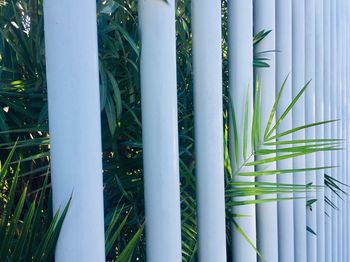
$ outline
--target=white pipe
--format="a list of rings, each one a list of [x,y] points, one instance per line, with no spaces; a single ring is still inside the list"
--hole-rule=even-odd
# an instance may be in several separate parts
[[[350,243],[349,235],[350,228],[349,224],[350,214],[350,199],[349,195],[350,191],[348,187],[347,189],[346,204],[346,222],[347,227],[345,231],[346,239],[346,244],[345,248],[347,251],[346,257],[346,261],[349,261],[350,257],[350,251],[349,253]],[[346,139],[346,158],[345,162],[347,162],[346,177],[346,183],[348,186],[350,181],[349,176],[349,163],[348,163],[350,155],[349,156],[350,150],[349,151],[350,141],[350,129],[348,126],[350,122],[349,115],[350,117],[349,110],[349,106],[346,106],[346,118],[347,122]],[[345,71],[346,77],[346,101],[348,105],[350,105],[350,99],[349,101],[350,94],[349,90],[350,76],[349,72],[350,66],[349,68],[350,51],[348,45],[345,45],[346,51],[346,73]],[[346,43],[349,43],[350,39],[350,28],[349,30],[350,22],[349,18],[350,12],[350,4],[347,0],[345,9],[346,11],[345,29],[346,31]]]
[[[342,55],[343,63],[342,61],[343,68],[342,72],[343,76],[342,96],[343,103],[342,108],[344,121],[343,122],[343,138],[347,140],[347,127],[348,123],[347,110],[346,111],[347,105],[347,99],[346,101],[347,93],[347,85],[346,70],[347,46],[347,42],[346,15],[346,6],[345,1],[342,1],[342,15],[343,45],[343,57]],[[344,195],[343,207],[343,255],[344,261],[347,261],[347,235],[346,233],[348,229],[347,218],[347,197],[348,196]],[[347,152],[346,141],[343,152],[342,150],[343,156],[343,182],[347,184],[347,179],[348,175],[347,171],[348,167],[347,158]],[[347,189],[343,187],[345,192]]]
[[[104,229],[101,138],[97,38],[96,9],[96,1],[92,0],[61,1],[47,0],[44,4],[46,59],[46,65],[48,89],[51,164],[52,170],[53,204],[53,210],[63,209],[72,193],[72,201],[63,225],[57,245],[55,257],[57,262],[76,261],[105,261],[104,242]]]
[[[199,247],[199,260],[203,262],[208,261],[226,261],[226,242],[225,209],[224,168],[223,127],[222,81],[221,40],[221,3],[218,1],[204,0],[192,0],[192,7],[193,63],[194,87],[195,141],[197,200],[198,237]]]
[[[347,46],[345,35],[345,4],[344,0],[340,0],[340,7],[341,15],[340,19],[341,41],[342,46],[341,51],[341,80],[342,82],[340,86],[341,108],[342,127],[341,128],[341,136],[344,140],[346,137],[346,129],[347,125],[346,108],[346,91],[345,89],[346,85],[345,72],[346,44]],[[342,228],[341,232],[342,252],[343,261],[346,261],[346,234],[345,234],[347,226],[346,219],[346,197],[343,193],[343,200],[341,201],[342,215]],[[346,159],[346,146],[344,149],[340,151],[342,156],[341,168],[342,176],[342,182],[346,183],[346,174],[347,176],[346,170],[347,166]]]
[[[147,261],[156,262],[177,262],[181,261],[181,234],[180,209],[178,143],[177,106],[176,63],[175,12],[175,1],[143,0],[138,2],[139,6],[139,15],[141,38],[141,56],[140,67],[141,77],[143,141],[144,171],[146,224],[146,241]]]
[[[336,90],[337,86],[337,79],[336,70],[338,62],[336,56],[337,40],[336,35],[337,37],[336,30],[336,1],[331,1],[331,91],[331,118],[335,120],[338,118],[337,113],[337,94]],[[333,261],[338,261],[338,220],[337,216],[338,212],[334,207],[332,210],[332,253]],[[337,138],[337,128],[338,122],[333,124],[331,130],[332,138]],[[337,152],[332,150],[332,166],[338,166],[337,157]],[[338,197],[332,192],[332,201],[337,207],[337,201]],[[332,177],[337,179],[337,167],[332,170]]]
[[[300,90],[306,83],[305,78],[305,8],[304,1],[300,0],[298,1],[294,0],[292,4],[293,39],[292,62],[293,73],[292,77],[293,97],[297,95]],[[306,237],[306,222],[305,193],[295,193],[294,197],[299,199],[294,199],[294,239],[295,261],[302,262],[306,262],[306,252],[307,248]],[[305,109],[304,105],[305,99],[302,95],[293,108],[293,127],[301,126],[305,124]],[[305,172],[298,172],[293,174],[293,182],[296,184],[305,184]],[[293,168],[305,168],[305,157],[301,156],[293,159]],[[301,131],[293,134],[293,140],[305,139],[305,131]]]
[[[276,93],[279,91],[288,74],[292,75],[292,0],[285,0],[283,1],[276,1],[276,76]],[[278,201],[278,239],[279,257],[278,261],[283,262],[294,262],[294,232],[293,205],[293,201]],[[286,82],[282,96],[277,106],[276,117],[279,119],[292,100],[292,81],[290,75],[289,78]],[[292,113],[289,113],[277,128],[277,132],[280,133],[292,129]],[[278,183],[289,184],[293,184],[293,173],[276,176]],[[277,162],[277,168],[278,170],[294,168],[292,159],[287,159]],[[277,196],[280,198],[293,198],[293,193],[284,193]],[[292,134],[285,136],[282,140],[292,140]]]
[[[331,42],[330,31],[330,25],[331,5],[330,0],[324,0],[323,16],[324,18],[324,42],[324,82],[324,120],[331,120],[331,103],[330,99],[331,95],[331,91],[330,87],[331,85],[330,78],[331,64],[330,66],[331,58],[331,53],[330,46]],[[332,262],[332,216],[331,218],[332,211],[330,205],[325,204],[325,262]],[[327,150],[324,154],[324,166],[332,166],[331,157],[331,152]],[[324,125],[324,138],[331,138],[331,125]],[[331,201],[331,192],[330,188],[326,186],[325,189],[325,196]],[[333,171],[327,168],[324,173],[328,175]],[[318,252],[320,252],[319,247],[318,248]]]
[[[347,215],[346,220],[347,228],[345,232],[346,236],[346,247],[347,253],[346,260],[349,261],[350,257],[350,250],[349,252],[350,244],[349,234],[350,228],[349,224],[350,220],[350,196],[349,198],[350,191],[347,187],[347,192],[348,194],[346,198],[346,213]],[[350,95],[349,88],[350,78],[350,73],[349,69],[350,69],[349,63],[350,55],[350,51],[348,45],[346,45],[346,86],[345,85],[346,91],[346,100],[347,104],[350,105],[350,101],[349,99]],[[347,164],[346,177],[346,183],[348,186],[350,181],[349,176],[349,166],[350,166],[348,162],[350,158],[350,132],[350,128],[347,126],[346,145],[346,160]],[[350,22],[350,2],[347,0],[345,9],[346,11],[346,19],[345,23],[346,35],[346,42],[349,43],[350,39],[350,28],[349,30]],[[350,122],[350,113],[349,106],[346,106],[346,116],[347,124],[348,126]]]
[[[324,113],[325,109],[324,100],[325,83],[324,59],[324,5],[323,1],[315,1],[315,20],[315,44],[315,85],[317,92],[315,89],[316,104],[315,102],[316,110],[316,122],[324,121]],[[321,187],[317,191],[317,200],[316,204],[317,208],[316,213],[317,211],[317,223],[316,230],[317,234],[316,238],[317,242],[317,249],[316,260],[319,262],[325,262],[325,228],[324,185],[324,174],[325,170],[318,170],[316,173],[316,185]],[[321,167],[325,166],[324,158],[325,156],[324,152],[316,152],[316,166]],[[316,139],[324,139],[324,126],[321,125],[316,127]]]
[[[342,41],[342,31],[341,4],[340,0],[336,2],[337,4],[337,10],[336,8],[337,16],[336,24],[337,40],[336,56],[337,62],[337,67],[336,71],[337,77],[337,85],[336,89],[337,99],[337,118],[341,120],[337,124],[337,137],[342,139],[342,126],[343,122],[342,107],[342,91],[341,93],[343,83],[342,74],[342,57],[343,53],[342,50],[343,46]],[[338,198],[337,202],[338,202],[338,229],[338,257],[339,261],[343,261],[343,242],[342,238],[343,232],[343,218],[342,220],[343,213],[342,204],[343,200]],[[343,173],[342,169],[343,167],[342,154],[342,150],[337,151],[338,167],[338,171],[337,176],[339,181],[343,182]]]
[[[248,100],[248,123],[247,137],[251,137],[251,127],[253,99],[253,48],[253,7],[252,0],[233,0],[228,2],[228,20],[229,54],[229,68],[230,94],[232,103],[235,109],[237,129],[239,141],[238,148],[239,166],[236,165],[236,157],[233,148],[235,148],[233,136],[232,122],[230,128],[230,147],[232,153],[230,157],[234,171],[244,162],[243,155],[244,110],[245,106],[245,101]],[[245,217],[235,219],[238,224],[253,244],[256,245],[256,214],[255,205],[241,205],[233,208],[233,213],[238,214],[244,214]],[[246,261],[249,262],[255,262],[257,258],[256,253],[239,231],[233,225],[232,242],[232,256],[234,262]],[[254,177],[242,177],[236,176],[232,178],[238,182],[254,182]],[[251,140],[247,139],[247,152],[250,153],[252,149]],[[242,171],[247,172],[254,171],[253,167],[244,167]],[[240,198],[237,200],[253,200],[256,198],[247,196],[249,197]]]
[[[348,1],[343,1],[343,35],[344,33],[343,40],[344,53],[343,58],[343,72],[344,84],[343,88],[344,92],[343,98],[344,100],[343,113],[345,120],[343,128],[343,136],[346,142],[347,140],[347,133],[349,122],[348,114],[347,112],[348,102],[346,98],[348,94],[348,88],[347,90],[348,85],[347,72],[348,41],[347,36],[348,31],[347,24],[347,13],[348,7],[347,5]],[[348,238],[347,234],[349,225],[348,224],[347,199],[347,195],[344,195],[343,211],[344,213],[343,221],[344,225],[344,231],[343,235],[344,243],[343,247],[344,253],[344,260],[348,260],[348,255],[349,251],[347,247],[348,245]],[[349,166],[347,156],[348,147],[347,147],[345,142],[345,144],[343,155],[344,169],[344,183],[348,184],[348,170]],[[344,188],[347,193],[347,188]]]
[[[305,75],[306,81],[312,80],[311,81],[305,93],[305,123],[310,124],[315,122],[315,0],[305,1]],[[309,231],[307,233],[307,254],[308,262],[316,262],[316,257],[317,239],[315,235]],[[317,233],[316,217],[317,209],[317,205],[314,204],[311,211],[308,207],[307,210],[307,226]],[[315,154],[308,154],[306,157],[306,168],[312,168],[316,166],[316,161]],[[306,174],[306,183],[312,183],[312,185],[316,185],[316,171],[308,171]],[[314,127],[306,128],[306,139],[315,139],[316,131]],[[314,191],[307,191],[307,200],[317,199]]]
[[[266,260],[271,262],[278,261],[278,240],[277,217],[277,202],[270,202],[257,205],[257,246],[262,255]],[[254,0],[254,32],[255,34],[263,30],[272,30],[270,34],[255,48],[255,54],[264,51],[275,50],[275,0]],[[275,101],[275,86],[276,82],[275,71],[275,52],[270,52],[263,55],[269,59],[270,68],[256,68],[255,75],[257,81],[261,81],[262,89],[261,104],[262,128],[261,132],[263,137],[268,119],[273,105]],[[276,176],[274,175],[257,177],[257,182],[265,182],[276,183]],[[276,198],[276,194],[260,196],[257,199]],[[262,165],[257,167],[257,170],[262,170],[266,169],[266,166]],[[276,168],[276,164],[269,164],[269,168],[272,169]]]

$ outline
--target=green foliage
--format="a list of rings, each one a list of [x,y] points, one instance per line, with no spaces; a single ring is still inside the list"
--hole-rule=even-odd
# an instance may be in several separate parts
[[[14,153],[15,148],[13,148],[10,153],[4,164],[0,169],[0,208],[1,212],[0,221],[0,261],[49,261],[53,259],[55,247],[63,221],[69,208],[69,202],[62,211],[58,210],[52,218],[51,215],[51,206],[48,198],[47,189],[48,176],[46,176],[42,188],[31,196],[29,195],[27,186],[21,188],[21,194],[18,194],[18,188],[22,186],[19,182],[20,168],[18,163],[15,169],[11,168],[10,163]]]
[[[138,85],[138,62],[139,56],[137,18],[137,7],[135,1],[110,1],[98,1],[97,9],[99,48],[101,111],[103,138],[103,153],[105,196],[105,207],[106,227],[108,227],[117,206],[124,206],[118,211],[123,218],[126,209],[130,212],[123,226],[117,236],[115,232],[105,240],[110,250],[107,259],[112,260],[121,255],[121,251],[127,248],[128,254],[132,256],[131,247],[136,250],[135,255],[140,258],[144,257],[144,241],[137,242],[135,234],[142,239],[141,230],[144,221],[143,198],[141,140],[140,93]],[[13,162],[20,160],[21,173],[19,182],[20,186],[16,191],[15,195],[20,196],[24,187],[28,188],[28,194],[39,191],[44,181],[44,177],[49,167],[49,147],[47,93],[45,67],[42,1],[36,0],[10,0],[0,7],[0,149],[2,153],[0,157],[2,161],[17,140],[16,152],[14,153]],[[22,212],[29,212],[28,208],[25,204]],[[45,198],[45,206],[52,200]],[[113,224],[117,230],[119,225]]]
[[[140,45],[138,28],[137,1],[128,0],[97,1],[97,15],[98,31],[103,164],[107,261],[145,261],[145,241],[143,233],[144,215],[141,121],[141,108],[139,78]],[[37,210],[45,210],[39,215],[45,217],[46,230],[49,224],[50,204],[49,192],[50,178],[46,175],[49,168],[49,146],[47,93],[45,70],[44,42],[42,0],[8,0],[6,5],[0,5],[0,153],[0,159],[3,163],[7,160],[5,156],[12,152],[12,165],[18,163],[18,174],[12,171],[11,179],[4,180],[1,193],[9,197],[11,191],[19,207],[20,217],[15,225],[16,234],[31,225],[30,221],[36,221]],[[234,107],[229,101],[228,82],[227,1],[223,1],[222,11],[223,15],[222,31],[224,108],[226,197],[228,232],[239,214],[230,214],[231,206],[263,203],[267,201],[287,200],[289,199],[255,199],[251,201],[239,201],[240,197],[292,192],[301,192],[315,189],[315,185],[292,185],[254,182],[246,183],[231,180],[235,176],[264,176],[309,171],[310,169],[273,170],[269,169],[250,172],[242,172],[242,167],[273,163],[280,160],[327,150],[340,150],[342,140],[326,139],[312,139],[296,141],[281,141],[287,135],[310,127],[332,123],[327,121],[294,128],[281,133],[273,134],[307,88],[307,84],[285,110],[284,115],[274,123],[272,122],[281,91],[271,112],[269,122],[261,135],[261,84],[257,83],[254,93],[253,116],[252,124],[247,121],[248,99],[246,104],[244,129],[252,128],[251,136],[245,132],[242,145],[244,163],[237,163],[236,168],[232,168],[229,156],[232,151],[238,152],[238,142],[236,148],[229,148],[229,139],[238,140],[237,131],[229,132],[228,125],[230,116],[235,116]],[[178,106],[181,200],[182,238],[183,261],[195,261],[197,257],[196,201],[193,121],[191,11],[190,0],[177,0],[176,7]],[[334,181],[329,175],[325,175],[325,184],[340,196],[342,186],[341,181]],[[268,60],[263,56],[267,52],[274,52],[273,49],[255,55],[253,63],[254,67],[268,67]],[[271,32],[267,30],[258,33],[252,40],[254,45],[258,45]],[[11,246],[10,255],[21,253],[18,248]],[[248,140],[252,141],[253,147],[250,153],[247,148]],[[332,167],[315,167],[314,170],[323,169],[330,171]],[[29,197],[39,193],[39,201]],[[16,152],[10,151],[17,140]],[[325,202],[336,208],[328,198]],[[12,214],[16,214],[16,209],[11,209]],[[19,239],[30,239],[24,235]],[[21,200],[24,193],[25,201]]]
[[[126,225],[130,212],[130,210],[125,211],[124,208],[119,209],[117,208],[113,214],[111,220],[105,223],[109,226],[106,228],[105,245],[105,250],[108,257],[114,257],[118,261],[124,262],[125,261],[129,261],[133,258],[133,254],[142,235],[143,231],[144,225],[137,229],[133,236],[132,234],[131,239],[126,240],[123,236],[122,231]],[[138,257],[142,262],[146,258]],[[120,250],[119,246],[125,247],[121,250]]]

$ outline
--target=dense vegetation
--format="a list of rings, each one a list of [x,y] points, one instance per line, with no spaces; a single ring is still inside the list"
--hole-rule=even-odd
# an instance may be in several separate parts
[[[18,215],[16,227],[11,236],[20,243],[32,236],[38,241],[51,232],[50,223],[61,218],[51,216],[50,183],[49,173],[50,167],[48,121],[45,69],[45,56],[42,5],[42,0],[10,0],[0,2],[0,110],[0,124],[1,162],[9,161],[1,169],[6,175],[1,175],[0,213],[7,208]],[[101,107],[103,145],[104,187],[106,242],[107,259],[111,261],[118,257],[122,261],[138,258],[145,262],[143,186],[139,67],[140,48],[138,34],[137,1],[129,0],[105,0],[97,2]],[[195,193],[193,121],[190,2],[185,0],[178,0],[176,13],[179,132],[183,255],[183,261],[195,261],[197,247],[196,238],[196,208]],[[230,135],[227,130],[230,109],[228,96],[227,27],[226,0],[223,4],[223,69],[224,91],[225,145],[226,149],[225,164],[227,191],[227,208],[241,203],[232,201],[232,197],[301,190],[306,190],[312,186],[261,185],[239,185],[232,182],[233,173],[228,156],[227,140]],[[337,150],[337,140],[326,141],[306,141],[298,148],[290,143],[284,153],[298,152],[302,154],[313,153],[319,150]],[[4,255],[20,257],[28,262],[33,255],[28,251],[19,255],[16,246],[4,246],[0,243],[0,260],[5,261]],[[254,154],[265,154],[257,148],[268,141],[274,146],[272,137],[256,139],[256,150]],[[259,102],[254,103],[255,117],[252,130],[259,130]],[[268,67],[268,61],[259,56],[254,59],[254,66]],[[269,30],[256,35],[253,43],[258,44],[269,34]],[[16,207],[8,207],[8,200],[12,196],[22,207],[17,211]],[[52,239],[52,244],[45,246],[51,257],[57,233]],[[335,190],[339,189],[335,181],[329,179],[328,182]],[[12,157],[7,158],[16,143]],[[228,222],[234,217],[228,212]],[[270,161],[276,162],[280,158],[276,157]],[[232,186],[237,187],[236,191],[230,190]],[[227,223],[229,231],[232,223]],[[0,222],[6,225],[2,217]],[[275,126],[268,126],[268,131]],[[262,164],[252,162],[252,165]]]

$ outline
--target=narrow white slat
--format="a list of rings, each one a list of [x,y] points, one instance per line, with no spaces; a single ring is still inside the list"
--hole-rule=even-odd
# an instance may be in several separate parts
[[[221,30],[221,4],[219,1],[203,0],[192,0],[192,7],[193,65],[194,87],[195,150],[196,162],[197,207],[198,227],[199,255],[199,260],[203,262],[219,261],[226,262],[226,238],[225,215],[224,164],[223,133],[222,75]]]
[[[350,50],[348,45],[349,44],[345,45],[346,51],[346,66],[345,70],[346,78],[346,86],[345,84],[346,92],[346,102],[347,104],[345,109],[347,118],[346,139],[346,160],[347,164],[346,175],[346,184],[349,185],[350,181],[349,174],[350,166],[348,162],[350,158],[350,148],[349,150],[350,142],[350,129],[348,125],[350,124],[350,113],[349,115],[350,109],[350,92],[349,88],[350,84],[350,68],[349,64],[350,56]],[[346,203],[346,214],[347,212],[346,222],[347,228],[345,232],[346,236],[346,247],[345,245],[346,253],[346,261],[349,261],[350,257],[350,250],[349,252],[350,245],[350,241],[349,237],[350,227],[349,225],[350,221],[350,197],[349,195],[350,191],[347,187],[347,192],[348,194],[346,198],[347,202]],[[346,43],[349,43],[350,39],[350,2],[346,1],[345,11],[346,13],[345,25],[346,33]]]
[[[331,118],[335,120],[338,118],[337,111],[337,65],[338,61],[336,56],[337,42],[337,36],[336,29],[337,31],[336,22],[336,1],[331,1]],[[338,243],[338,211],[333,208],[332,211],[332,255],[333,261],[338,261],[338,249],[337,251]],[[339,122],[332,124],[331,133],[332,138],[338,138],[337,133],[337,126]],[[337,157],[337,152],[332,150],[332,166],[338,166]],[[337,207],[337,200],[338,198],[335,193],[332,193],[332,201]],[[333,178],[337,179],[337,168],[333,168],[331,174]]]
[[[257,246],[262,255],[266,260],[271,262],[278,261],[278,245],[277,212],[277,202],[258,204],[256,208],[257,218]],[[255,54],[265,51],[273,51],[276,49],[275,42],[275,36],[276,32],[275,27],[275,0],[255,0],[253,8],[254,12],[254,34],[256,34],[262,30],[273,30],[265,39],[259,43],[255,49]],[[262,97],[261,98],[261,120],[262,126],[261,135],[264,136],[265,128],[273,105],[275,101],[276,84],[275,65],[275,52],[269,52],[264,54],[265,57],[269,58],[269,68],[256,68],[255,73],[255,80],[261,82]],[[267,182],[276,183],[276,175],[269,175],[267,176],[256,177],[258,182]],[[258,196],[259,199],[276,198],[276,194]],[[268,166],[271,170],[276,168],[276,164],[269,164]],[[266,166],[262,165],[257,167],[257,170],[262,170],[266,169]]]
[[[142,49],[140,65],[141,81],[142,125],[144,168],[145,204],[146,220],[147,261],[156,262],[181,262],[181,234],[180,211],[179,176],[178,143],[177,104],[176,63],[175,18],[175,0],[166,1],[152,0],[138,1],[139,7],[139,17]]]
[[[337,0],[336,3],[336,39],[337,37],[336,54],[337,64],[336,71],[337,79],[336,83],[337,107],[337,118],[339,121],[337,124],[337,137],[341,139],[343,138],[342,125],[343,125],[342,102],[342,89],[343,85],[342,70],[342,58],[343,54],[342,50],[343,46],[342,39],[342,11],[341,0]],[[343,238],[342,240],[343,232],[343,212],[342,203],[343,201],[339,198],[337,198],[337,205],[338,209],[337,212],[338,234],[338,243],[337,247],[338,259],[340,261],[344,261],[343,254]],[[343,154],[341,149],[337,153],[337,160],[338,164],[337,173],[337,179],[343,183],[343,160],[342,158]]]
[[[288,76],[280,101],[277,106],[276,117],[279,119],[292,100],[292,15],[292,0],[286,0],[284,1],[276,1],[276,50],[278,50],[276,54],[276,94],[279,90]],[[293,201],[278,201],[278,234],[279,262],[294,262],[294,229],[293,206]],[[278,127],[276,132],[280,133],[289,130],[293,128],[292,121],[292,112],[290,112],[284,119]],[[293,173],[285,174],[277,176],[277,182],[285,184],[293,184]],[[293,159],[287,159],[277,162],[277,169],[293,169]],[[293,193],[284,193],[277,196],[280,198],[293,198]],[[292,140],[292,134],[285,136],[280,140]]]
[[[331,0],[324,0],[323,16],[324,18],[323,22],[324,22],[324,76],[323,85],[324,83],[324,120],[331,120],[331,81],[330,83],[331,77],[330,73],[331,69],[331,52],[330,48],[331,44],[330,28],[331,24]],[[332,209],[329,204],[325,204],[325,262],[332,262]],[[324,154],[324,166],[332,166],[331,157],[331,152],[327,150]],[[331,138],[331,125],[324,125],[324,138]],[[329,187],[325,187],[325,196],[331,201],[331,191]],[[324,173],[330,175],[332,171],[331,169],[326,169]],[[320,250],[317,251],[320,252]]]
[[[292,30],[293,38],[292,64],[293,72],[292,79],[293,93],[293,97],[295,97],[306,83],[305,78],[305,6],[304,1],[292,1],[292,18],[293,26]],[[307,248],[306,237],[306,210],[305,193],[295,193],[294,208],[294,241],[295,261],[302,262],[307,262],[306,253]],[[305,124],[305,109],[304,105],[305,101],[305,97],[301,96],[297,104],[293,108],[293,127],[301,126]],[[296,184],[305,184],[305,172],[298,172],[293,174],[293,182]],[[305,167],[305,157],[301,156],[293,159],[293,168],[297,169]],[[293,134],[293,140],[300,140],[305,139],[305,131],[300,131]]]
[[[236,165],[236,158],[234,150],[235,146],[233,137],[232,118],[230,125],[230,146],[232,154],[230,155],[233,170],[236,170],[243,162],[243,143],[244,121],[244,110],[246,101],[248,101],[248,131],[247,137],[251,137],[251,127],[254,85],[253,80],[253,9],[252,0],[247,0],[243,1],[237,0],[228,1],[228,26],[229,48],[229,80],[231,101],[235,111],[239,142],[238,147],[239,166]],[[249,262],[255,262],[257,258],[256,252],[238,230],[233,225],[232,240],[232,256],[234,262],[246,261]],[[255,205],[241,205],[233,208],[233,213],[246,215],[241,218],[236,218],[237,223],[251,241],[254,246],[256,245],[256,236]],[[254,178],[250,177],[234,177],[234,181],[250,182],[254,182]],[[250,153],[252,148],[250,138],[247,141],[247,152]],[[241,170],[244,172],[254,171],[253,167],[245,167]],[[254,197],[239,198],[239,200],[254,200]]]
[[[347,120],[346,107],[346,79],[345,75],[346,53],[346,48],[347,42],[346,44],[345,17],[345,0],[340,0],[340,19],[341,41],[342,46],[341,49],[341,80],[342,82],[340,86],[341,107],[342,121],[341,134],[342,138],[346,139]],[[346,231],[347,227],[346,218],[346,197],[347,196],[343,195],[344,200],[341,201],[342,217],[341,241],[342,245],[341,247],[342,251],[342,260],[346,262]],[[346,179],[347,175],[346,171],[347,169],[346,152],[347,148],[346,149],[345,145],[343,150],[341,150],[342,158],[341,166],[342,166],[341,170],[342,174],[341,176],[344,183],[346,183]]]
[[[324,1],[316,1],[315,4],[315,43],[315,95],[316,99],[315,106],[316,122],[324,121],[325,115],[325,106],[324,101],[325,87],[324,52],[325,48],[324,43]],[[318,170],[316,173],[316,185],[320,187],[317,191],[316,213],[317,223],[316,229],[317,237],[316,236],[317,244],[317,249],[316,260],[319,262],[325,262],[325,222],[324,179],[324,173],[329,170]],[[325,167],[325,152],[316,152],[316,167]],[[324,139],[325,135],[325,127],[322,125],[316,127],[316,139]]]
[[[49,0],[44,2],[46,61],[46,66],[48,89],[51,165],[52,170],[53,206],[54,212],[63,209],[72,193],[72,200],[58,240],[55,257],[57,262],[74,261],[105,261],[104,240],[104,225],[102,171],[101,135],[98,62],[96,12],[96,1],[92,0],[61,1]]]
[[[346,52],[346,87],[345,85],[346,91],[346,99],[347,105],[346,109],[347,129],[346,142],[347,140],[346,147],[346,160],[347,164],[346,177],[346,184],[349,185],[350,181],[349,175],[350,167],[349,163],[350,155],[350,129],[348,125],[350,124],[350,92],[349,88],[350,82],[350,51],[348,43],[349,43],[350,39],[350,2],[346,0],[346,7],[345,5],[346,15],[345,27],[346,31],[346,46],[345,44]],[[347,251],[346,261],[349,261],[350,257],[350,250],[349,252],[350,244],[350,225],[349,227],[350,219],[350,195],[349,197],[350,191],[347,187],[347,193],[348,193],[347,197],[346,212],[347,215],[346,220],[347,228],[345,232],[346,236],[346,246],[345,248]]]
[[[315,56],[315,0],[305,1],[305,77],[306,81],[311,81],[305,93],[305,124],[311,124],[315,122]],[[308,262],[316,262],[316,256],[317,236],[309,231],[307,233],[307,256]],[[307,227],[317,234],[316,216],[317,210],[317,205],[313,204],[311,209],[307,207]],[[306,160],[306,168],[312,168],[316,166],[316,161],[315,154],[307,154],[305,158]],[[306,171],[306,183],[312,183],[312,185],[316,185],[316,171]],[[316,127],[311,127],[306,129],[305,136],[306,134],[306,139],[314,139],[316,134]],[[316,193],[313,191],[307,191],[307,200],[312,200],[316,199]]]

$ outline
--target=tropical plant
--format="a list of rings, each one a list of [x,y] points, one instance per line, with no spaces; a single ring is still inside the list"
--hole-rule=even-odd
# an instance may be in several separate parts
[[[69,207],[69,202],[62,210],[58,210],[52,218],[51,213],[51,199],[48,193],[48,175],[45,176],[43,186],[36,192],[32,192],[32,196],[28,194],[28,187],[26,186],[20,189],[22,193],[18,194],[20,174],[20,166],[19,162],[15,168],[10,168],[10,162],[14,153],[14,147],[5,162],[0,168],[0,208],[1,212],[0,221],[0,261],[49,261],[53,259],[55,247],[61,227]]]
[[[99,53],[101,112],[102,125],[105,215],[107,261],[145,260],[145,240],[142,232],[144,220],[140,90],[139,83],[139,69],[140,47],[138,33],[137,1],[129,0],[106,0],[97,2],[97,13]],[[42,0],[7,0],[0,5],[0,110],[0,159],[4,162],[11,151],[13,162],[19,161],[21,172],[17,175],[15,191],[16,201],[21,197],[23,188],[27,188],[26,196],[32,196],[34,192],[42,192],[43,185],[50,186],[50,179],[47,175],[50,161],[45,66],[44,40],[42,6]],[[180,175],[181,183],[182,248],[184,261],[195,261],[197,254],[197,228],[196,223],[195,172],[193,123],[191,11],[190,0],[177,0],[176,14],[179,132]],[[229,148],[228,141],[231,137],[236,140],[235,133],[228,133],[228,123],[233,106],[229,101],[228,84],[227,1],[223,1],[222,11],[223,15],[222,29],[224,104],[225,140],[225,155],[226,201],[228,221],[233,220],[238,214],[231,214],[231,207],[235,205],[258,204],[267,200],[256,199],[249,202],[233,201],[241,196],[257,196],[274,193],[315,190],[315,185],[291,185],[258,183],[239,183],[232,180],[234,176],[282,175],[287,173],[307,170],[266,170],[247,173],[240,172],[240,168],[233,170],[228,155],[235,148]],[[279,141],[287,133],[271,134],[291,110],[307,87],[303,88],[299,95],[293,99],[282,118],[277,120],[275,125],[269,122],[264,131],[261,135],[261,118],[260,99],[262,86],[258,83],[255,89],[255,98],[253,107],[252,138],[247,136],[243,139],[252,139],[254,147],[252,152],[246,152],[244,163],[235,166],[247,165],[252,166],[280,161],[279,160],[326,150],[339,150],[341,141],[328,138],[323,140]],[[258,67],[268,67],[268,61],[261,52],[254,57],[253,66]],[[325,184],[340,194],[342,185],[327,175]],[[267,30],[257,34],[252,41],[256,46],[271,32]],[[271,112],[270,119],[274,116],[281,91]],[[23,214],[30,214],[30,205],[23,205]],[[290,130],[289,134],[311,126],[305,126]],[[51,198],[45,197],[44,205],[48,206]],[[312,125],[331,124],[326,121]],[[11,150],[17,141],[16,152]],[[51,211],[45,209],[45,214],[49,215]],[[7,185],[5,194],[11,189]],[[254,160],[256,156],[263,157],[258,160]],[[229,231],[232,223],[227,223]],[[50,195],[48,187],[45,194]],[[274,198],[268,201],[282,200]],[[327,203],[334,206],[329,199]]]

